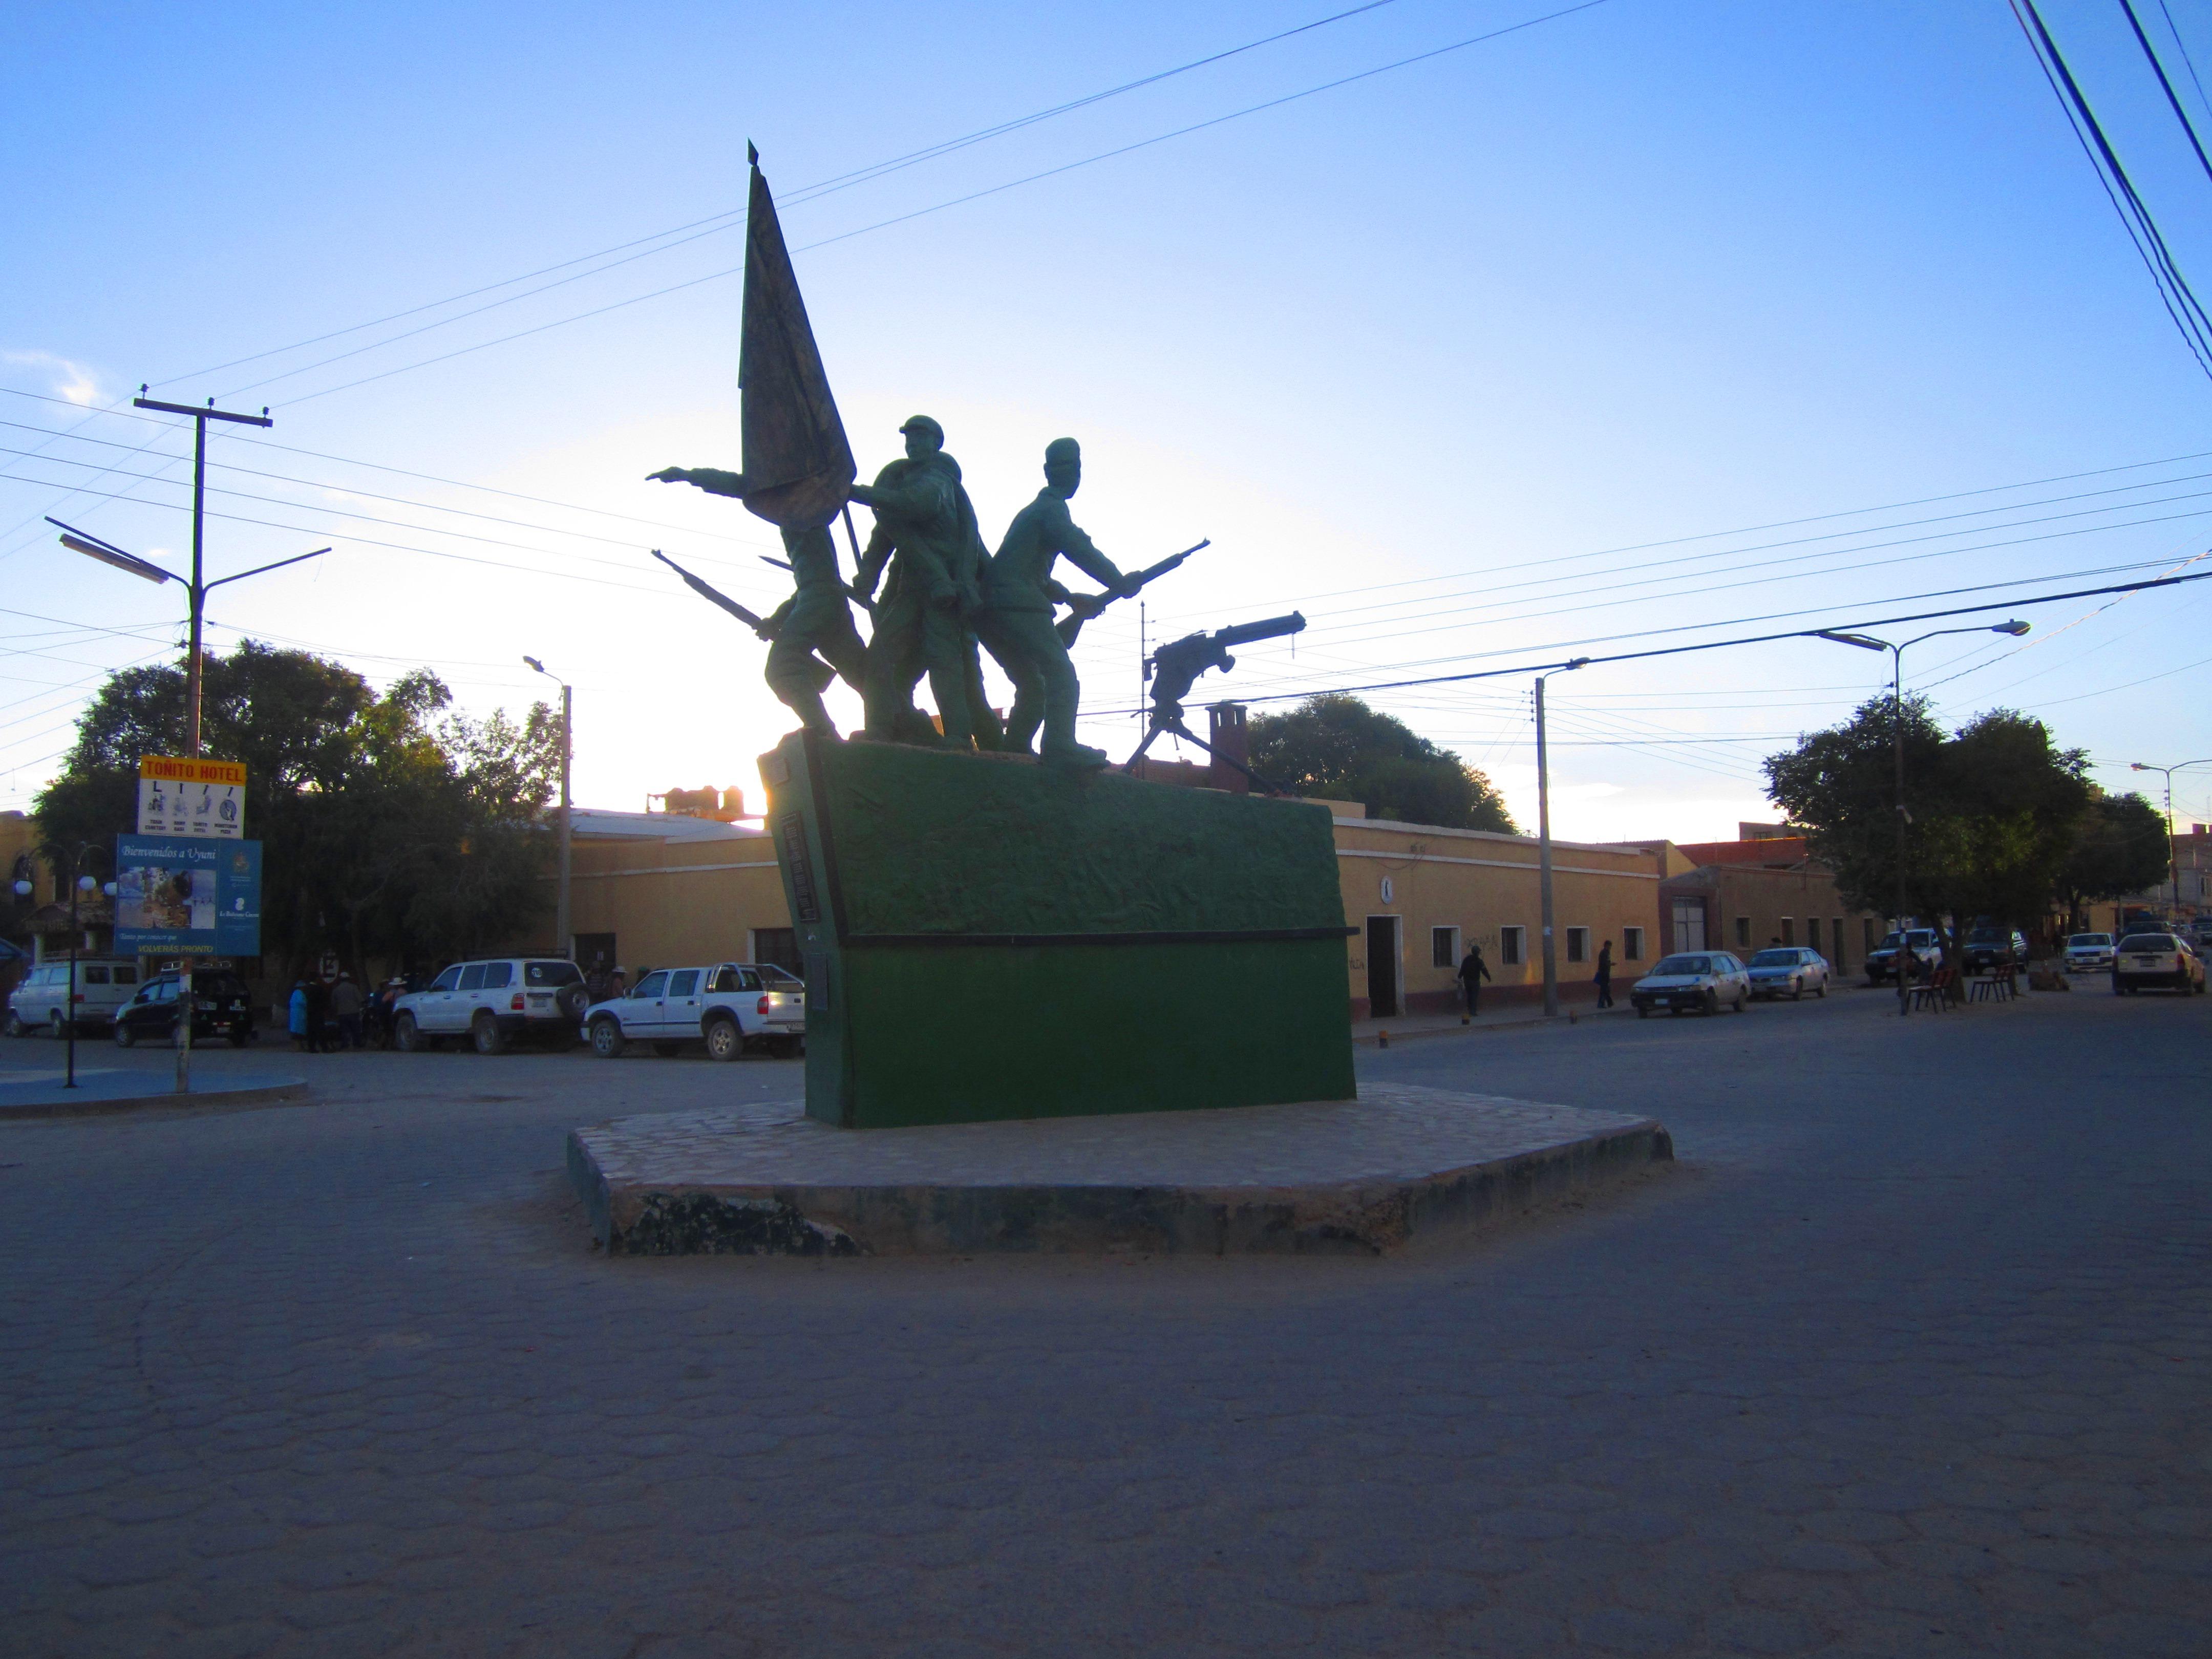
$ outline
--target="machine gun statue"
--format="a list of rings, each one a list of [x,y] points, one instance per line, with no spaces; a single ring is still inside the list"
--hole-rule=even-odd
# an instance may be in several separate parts
[[[1190,635],[1160,647],[1144,660],[1144,672],[1152,686],[1152,704],[1147,733],[1124,769],[1133,772],[1157,737],[1168,732],[1190,742],[1272,794],[1284,791],[1192,732],[1185,720],[1182,702],[1198,678],[1211,668],[1227,672],[1236,665],[1228,647],[1297,634],[1307,626],[1303,614],[1295,611],[1285,616]]]

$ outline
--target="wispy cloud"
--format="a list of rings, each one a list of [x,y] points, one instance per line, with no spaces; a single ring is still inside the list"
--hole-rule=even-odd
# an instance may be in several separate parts
[[[51,393],[81,406],[90,407],[101,397],[96,372],[76,362],[42,351],[0,351],[0,362],[46,370]]]

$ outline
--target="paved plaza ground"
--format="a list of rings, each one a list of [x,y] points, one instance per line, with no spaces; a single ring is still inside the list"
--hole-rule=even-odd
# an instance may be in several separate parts
[[[1462,1248],[1382,1259],[860,1261],[600,1258],[561,1171],[566,1130],[606,1116],[798,1092],[796,1064],[516,1055],[246,1057],[309,1073],[326,1091],[312,1105],[0,1125],[0,1652],[33,1656],[567,1656],[1671,1654],[2201,1655],[2212,1597],[2212,998],[2116,997],[2083,991],[1904,1022],[1865,993],[1711,1019],[1613,1019],[1361,1050],[1362,1077],[1656,1115],[1674,1132],[1680,1163],[1664,1175]],[[48,1068],[58,1057],[43,1039],[0,1046],[0,1065]],[[166,1068],[95,1044],[87,1064]]]

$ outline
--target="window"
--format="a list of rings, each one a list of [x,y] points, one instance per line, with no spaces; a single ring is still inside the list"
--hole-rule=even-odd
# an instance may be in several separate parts
[[[483,988],[486,967],[483,963],[467,964],[462,969],[457,988],[463,993],[480,990]]]
[[[1626,961],[1641,961],[1644,957],[1644,928],[1631,927],[1623,929],[1623,958]]]
[[[1747,916],[1739,916],[1735,919],[1736,944],[1741,947],[1748,947],[1751,943],[1751,921]]]
[[[761,973],[757,969],[747,968],[738,971],[738,983],[729,988],[757,993],[763,988]]]
[[[1672,949],[1678,951],[1705,950],[1707,945],[1706,930],[1707,912],[1704,902],[1696,898],[1676,897],[1671,900],[1671,919],[1674,937]]]
[[[503,989],[511,984],[513,977],[513,964],[505,961],[485,964],[483,989]]]
[[[92,964],[82,964],[79,970],[82,984],[90,985],[106,985],[111,982],[109,969],[104,965]]]
[[[753,930],[752,960],[757,963],[770,963],[784,969],[795,976],[803,973],[803,964],[795,930],[789,928],[757,928]]]
[[[1589,942],[1590,930],[1585,927],[1571,927],[1566,929],[1566,960],[1571,963],[1587,963],[1589,959]]]
[[[1846,964],[1844,959],[1845,939],[1844,918],[1837,917],[1831,920],[1831,937],[1834,967],[1840,971],[1845,969]]]
[[[457,964],[448,968],[441,973],[428,988],[432,992],[452,991],[457,988],[462,971],[461,965]]]
[[[669,976],[665,969],[648,974],[630,994],[635,999],[654,999],[664,996]]]
[[[674,973],[671,978],[667,994],[672,997],[690,997],[697,994],[700,969],[687,969]]]
[[[1526,929],[1522,927],[1504,927],[1500,931],[1500,960],[1504,965],[1521,965],[1525,960],[1524,943]]]
[[[1817,953],[1820,945],[1820,922],[1819,917],[1807,919],[1807,946]]]
[[[1872,918],[1863,918],[1863,955],[1871,953],[1876,947],[1875,923]]]
[[[1431,928],[1431,958],[1433,968],[1455,969],[1458,959],[1458,928],[1452,927],[1436,927]]]
[[[133,966],[118,966],[113,969],[113,981],[118,985],[134,985],[137,980],[137,969]]]
[[[1787,917],[1780,918],[1778,936],[1782,944],[1786,946],[1795,945],[1795,932],[1794,919]]]
[[[525,983],[530,986],[540,988],[558,987],[579,981],[584,975],[574,963],[562,960],[533,962],[525,964]]]

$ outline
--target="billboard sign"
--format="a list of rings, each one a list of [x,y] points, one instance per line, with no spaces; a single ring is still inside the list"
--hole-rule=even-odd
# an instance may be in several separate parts
[[[260,954],[261,842],[251,840],[220,841],[201,836],[124,836],[117,837],[114,948],[122,954],[250,957]]]
[[[242,836],[246,768],[237,762],[148,755],[140,760],[137,829],[140,836],[198,837],[238,841]]]

